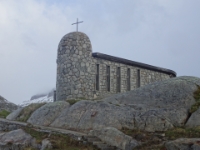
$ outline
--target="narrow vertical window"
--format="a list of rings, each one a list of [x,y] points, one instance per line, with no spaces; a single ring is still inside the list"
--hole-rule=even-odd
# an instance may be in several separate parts
[[[107,91],[110,91],[110,66],[106,66],[106,71],[107,85]]]
[[[131,87],[130,82],[130,68],[128,68],[127,71],[127,91],[130,91],[131,88],[129,87]]]
[[[138,68],[137,73],[137,87],[140,87],[140,70]]]
[[[120,92],[121,90],[121,80],[120,67],[117,67],[117,92]]]
[[[99,64],[96,64],[96,90],[99,90]]]

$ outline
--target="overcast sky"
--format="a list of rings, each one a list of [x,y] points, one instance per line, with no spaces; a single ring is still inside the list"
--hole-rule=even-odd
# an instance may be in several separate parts
[[[200,0],[103,0],[61,0],[57,1],[53,0],[0,0],[0,95],[4,97],[8,100],[17,104],[25,100],[29,100],[32,95],[45,92],[50,90],[56,86],[56,59],[58,43],[63,36],[68,33],[76,30],[76,27],[71,25],[78,17],[80,21],[85,21],[79,26],[79,30],[87,34],[92,42],[93,52],[99,52],[141,62],[169,69],[176,71],[178,76],[183,76],[183,75],[200,77],[200,18]]]

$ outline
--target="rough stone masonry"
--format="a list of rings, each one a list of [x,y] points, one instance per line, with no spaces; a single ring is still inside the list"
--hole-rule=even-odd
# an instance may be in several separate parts
[[[58,47],[57,58],[57,71],[56,94],[56,100],[58,101],[62,100],[77,99],[97,99],[111,94],[129,91],[139,87],[153,82],[158,81],[164,80],[172,77],[176,77],[176,72],[168,69],[153,66],[133,61],[104,54],[100,53],[92,53],[92,46],[90,40],[86,34],[79,32],[72,32],[65,35],[61,40]]]

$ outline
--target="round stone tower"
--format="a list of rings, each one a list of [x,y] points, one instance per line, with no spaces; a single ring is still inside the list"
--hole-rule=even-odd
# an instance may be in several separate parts
[[[70,99],[77,99],[81,98],[82,99],[84,98],[89,99],[93,97],[93,87],[94,87],[91,73],[92,63],[92,48],[91,43],[87,35],[83,33],[79,32],[72,32],[70,33],[65,35],[61,40],[58,47],[57,58],[57,72],[56,93],[56,99],[57,101]]]

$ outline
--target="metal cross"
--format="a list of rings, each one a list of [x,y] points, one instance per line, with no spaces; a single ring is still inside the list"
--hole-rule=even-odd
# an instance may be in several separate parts
[[[78,18],[77,17],[77,22],[72,24],[72,25],[76,24],[77,26],[77,33],[78,31],[78,25],[79,23],[83,23],[83,21],[78,22]]]

